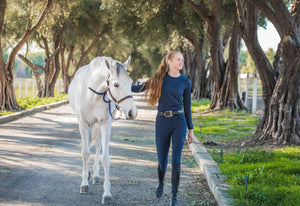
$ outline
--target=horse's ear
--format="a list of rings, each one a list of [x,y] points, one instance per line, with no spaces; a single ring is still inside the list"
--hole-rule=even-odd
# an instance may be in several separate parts
[[[105,58],[105,62],[108,69],[110,69],[109,63]]]
[[[130,64],[131,60],[131,56],[129,56],[127,60],[125,60],[127,61],[123,63],[123,66],[125,70],[127,70]]]

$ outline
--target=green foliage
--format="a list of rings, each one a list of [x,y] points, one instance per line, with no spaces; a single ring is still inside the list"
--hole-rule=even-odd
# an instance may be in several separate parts
[[[31,109],[41,105],[44,105],[52,103],[61,101],[66,100],[68,99],[67,94],[59,94],[54,97],[41,97],[43,98],[36,97],[32,97],[20,98],[22,99],[18,100],[18,104],[24,109]]]
[[[139,58],[137,59],[133,59],[133,66],[134,68],[131,73],[133,79],[148,77],[152,75],[157,68],[163,56],[166,52],[175,49],[182,48],[189,43],[183,38],[187,29],[192,30],[200,38],[199,32],[203,30],[203,26],[197,15],[182,1],[173,1],[169,2],[163,1],[134,0],[130,1],[126,0],[117,1],[105,0],[103,3],[103,10],[105,10],[111,14],[112,24],[114,36],[119,35],[124,39],[125,37],[129,42],[129,50],[134,58]],[[115,41],[110,44],[115,44]],[[118,50],[115,53],[122,50]]]
[[[240,68],[240,73],[255,73],[257,71],[254,63],[249,53],[247,52],[241,52],[240,54],[239,61],[241,69]],[[266,50],[265,53],[266,56],[270,62],[270,64],[273,64],[275,52],[274,51],[272,48],[269,48],[267,52]]]
[[[271,64],[273,64],[275,54],[275,50],[274,52],[273,48],[269,48],[265,53],[266,57],[267,57]]]
[[[285,147],[283,148],[274,150],[270,152],[262,150],[256,150],[252,151],[248,149],[244,151],[237,150],[235,154],[225,154],[223,157],[223,164],[219,165],[222,170],[222,173],[227,177],[227,181],[232,187],[229,191],[231,196],[234,198],[234,205],[300,205],[300,147]],[[246,191],[245,178],[247,179],[247,189]]]
[[[43,11],[45,5],[45,1],[33,0],[32,1],[26,0],[11,0],[6,2],[7,4],[5,16],[5,20],[3,25],[3,29],[1,33],[1,36],[10,41],[3,44],[5,49],[11,48],[21,39],[25,32],[27,28],[31,28],[38,20],[42,11]]]
[[[0,112],[0,116],[4,116],[7,115],[15,113],[11,111],[1,110]]]
[[[255,73],[257,71],[254,63],[249,53],[247,51],[247,55],[245,65],[242,66],[240,70],[240,73]]]
[[[246,65],[247,52],[245,51],[240,51],[239,60],[239,66],[242,67]]]

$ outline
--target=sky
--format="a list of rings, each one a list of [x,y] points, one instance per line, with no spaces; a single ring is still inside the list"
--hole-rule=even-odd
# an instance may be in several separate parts
[[[260,27],[258,30],[258,38],[261,46],[264,51],[266,51],[270,48],[273,48],[275,52],[276,51],[278,43],[280,42],[280,38],[276,30],[273,25],[274,24],[268,23],[267,25],[267,29],[265,30],[264,28]]]
[[[277,46],[280,41],[280,38],[276,30],[273,25],[269,22],[268,21],[267,28],[265,29],[261,27],[258,28],[258,39],[261,46],[264,51],[266,51],[270,48],[274,48],[273,49],[275,52],[277,50]],[[246,50],[246,48],[247,47],[243,46],[242,50]],[[243,44],[245,45],[244,42]]]

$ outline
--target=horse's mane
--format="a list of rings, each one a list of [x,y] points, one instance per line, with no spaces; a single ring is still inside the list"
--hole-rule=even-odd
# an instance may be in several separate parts
[[[113,59],[110,57],[97,57],[93,59],[90,63],[90,68],[96,68],[100,67],[100,66],[105,59],[110,63],[112,63]]]

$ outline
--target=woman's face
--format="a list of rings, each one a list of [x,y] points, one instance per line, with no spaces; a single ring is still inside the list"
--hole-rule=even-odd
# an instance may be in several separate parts
[[[184,59],[181,53],[176,53],[173,55],[173,59],[172,57],[169,61],[168,59],[168,63],[170,67],[170,69],[178,70],[176,71],[182,70],[182,68],[184,64]]]

